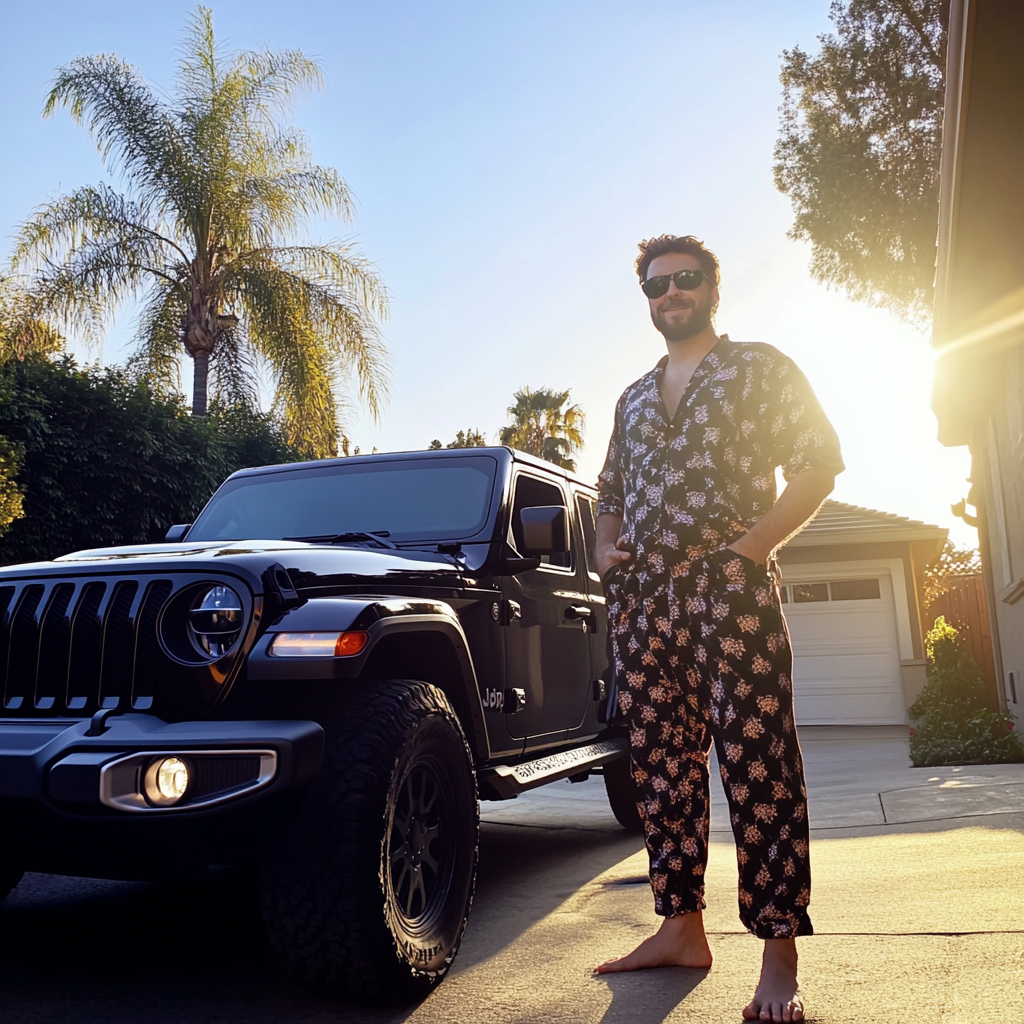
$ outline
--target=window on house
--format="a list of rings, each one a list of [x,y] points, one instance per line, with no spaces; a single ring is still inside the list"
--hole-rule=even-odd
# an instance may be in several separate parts
[[[793,585],[793,597],[794,603],[810,603],[827,602],[829,599],[827,583],[809,583],[807,584],[797,584]]]

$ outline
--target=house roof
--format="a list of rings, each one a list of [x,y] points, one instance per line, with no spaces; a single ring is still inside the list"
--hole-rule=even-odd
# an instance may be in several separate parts
[[[787,547],[809,547],[840,544],[868,544],[882,542],[932,541],[939,551],[949,533],[947,529],[890,513],[831,500],[827,500],[814,518],[803,530],[788,542]]]

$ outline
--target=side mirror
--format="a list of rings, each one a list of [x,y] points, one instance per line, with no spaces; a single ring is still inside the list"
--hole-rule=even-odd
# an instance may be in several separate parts
[[[165,535],[164,541],[170,543],[181,541],[185,536],[192,524],[189,523],[185,524],[180,524],[172,525],[168,530]]]
[[[568,538],[569,534],[567,510],[564,505],[526,507],[519,512],[517,527],[514,531],[520,544],[520,553],[527,556],[565,553],[569,547]]]

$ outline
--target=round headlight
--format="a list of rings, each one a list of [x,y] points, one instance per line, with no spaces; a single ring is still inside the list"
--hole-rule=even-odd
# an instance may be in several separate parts
[[[200,651],[213,658],[221,657],[233,646],[239,635],[242,627],[243,611],[240,598],[229,586],[216,585],[199,594],[192,603],[188,618],[189,631],[195,644]]]
[[[186,794],[190,778],[188,766],[181,758],[171,756],[154,761],[146,771],[144,779],[145,794],[150,803],[159,806],[167,806],[179,802]]]

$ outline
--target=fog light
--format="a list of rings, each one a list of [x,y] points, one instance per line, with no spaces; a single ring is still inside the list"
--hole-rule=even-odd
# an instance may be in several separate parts
[[[364,631],[357,630],[344,632],[324,632],[280,633],[276,635],[269,649],[269,654],[278,657],[314,658],[346,657],[358,654],[364,649],[368,641],[368,634]]]
[[[168,806],[179,802],[186,794],[190,778],[188,766],[183,760],[177,757],[167,757],[153,762],[146,771],[144,779],[145,796],[149,802],[157,806]]]

